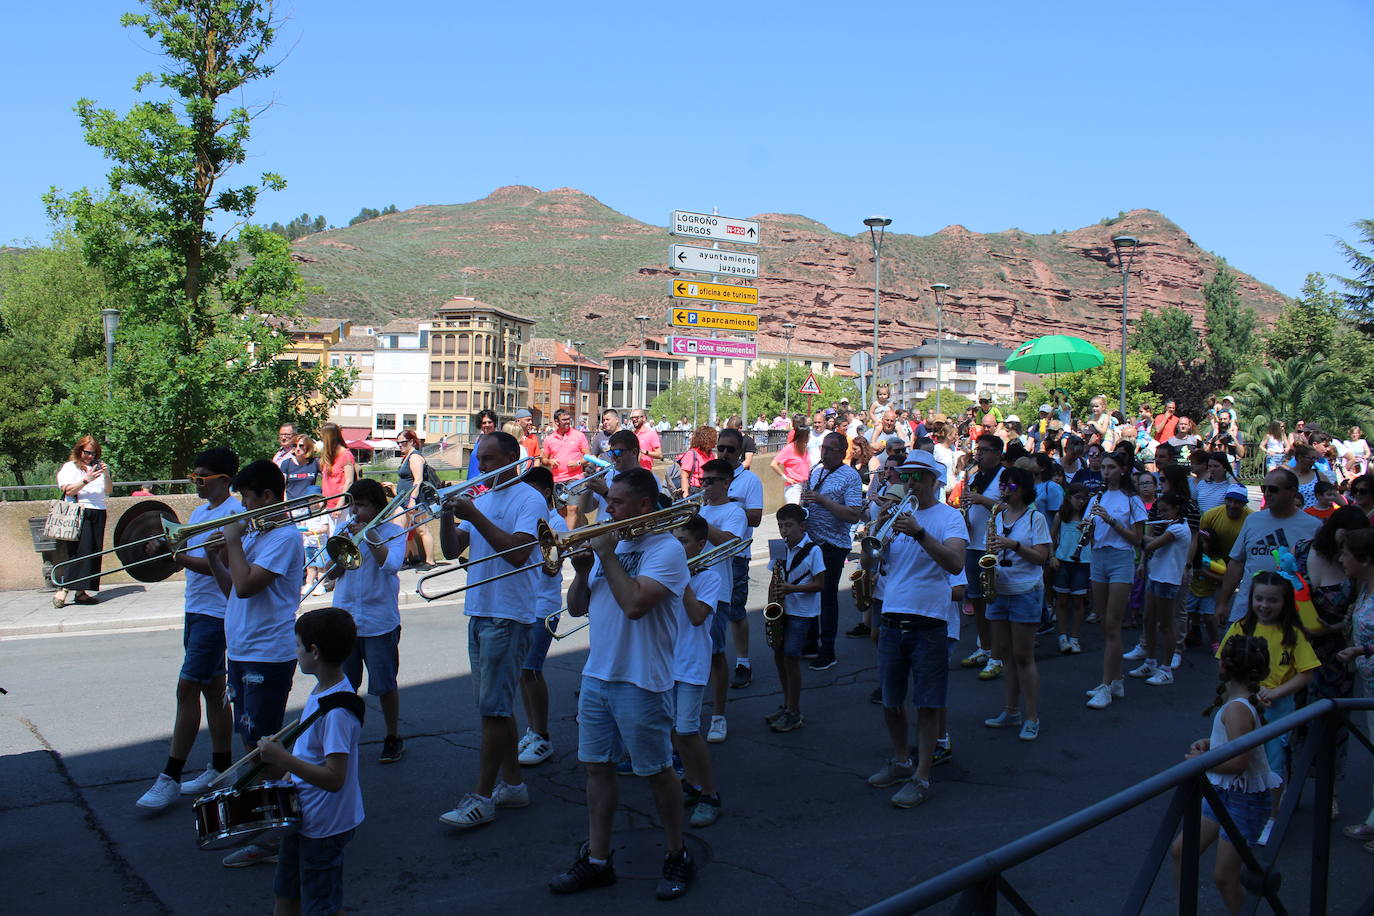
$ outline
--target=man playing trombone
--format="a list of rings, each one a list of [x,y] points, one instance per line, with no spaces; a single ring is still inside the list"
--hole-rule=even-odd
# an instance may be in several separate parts
[[[465,614],[469,618],[468,649],[474,697],[482,723],[481,747],[475,791],[467,793],[455,808],[439,816],[442,822],[464,830],[493,821],[496,807],[522,807],[529,804],[528,789],[521,777],[514,706],[522,663],[527,655],[535,626],[543,625],[535,601],[540,572],[535,563],[522,573],[506,576],[500,582],[484,580],[527,564],[532,558],[538,524],[547,514],[545,498],[525,482],[512,482],[520,473],[520,445],[513,436],[500,431],[484,435],[476,453],[480,472],[495,473],[488,491],[472,499],[463,494],[444,503],[440,527],[440,543],[445,558],[455,559],[466,549],[469,583],[465,596]]]
[[[581,510],[585,516],[594,509],[598,511],[597,522],[606,521],[606,498],[610,486],[618,475],[640,466],[640,452],[638,439],[631,430],[617,429],[606,438],[606,446],[599,456],[612,461],[612,468],[599,476],[587,477],[577,483],[581,496]]]

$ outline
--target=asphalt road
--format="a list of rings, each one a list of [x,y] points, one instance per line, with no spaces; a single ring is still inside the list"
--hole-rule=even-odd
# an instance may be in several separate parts
[[[726,810],[718,824],[690,835],[702,871],[681,908],[750,914],[784,906],[796,913],[842,913],[869,904],[1120,790],[1180,760],[1189,742],[1208,730],[1200,711],[1212,698],[1216,671],[1206,653],[1192,651],[1174,687],[1128,686],[1129,696],[1101,713],[1084,709],[1082,691],[1098,681],[1100,640],[1095,627],[1086,627],[1084,655],[1060,657],[1046,639],[1040,652],[1043,686],[1041,738],[1031,745],[980,724],[1001,707],[1001,683],[979,683],[969,671],[952,672],[950,697],[954,760],[935,770],[934,797],[920,809],[899,810],[863,781],[885,758],[881,711],[867,699],[877,680],[869,642],[841,639],[839,666],[805,676],[805,727],[786,736],[768,732],[760,718],[777,706],[777,678],[763,654],[757,618],[754,686],[731,693],[729,741],[712,749]],[[0,648],[0,786],[0,883],[9,913],[247,914],[270,910],[271,867],[225,870],[217,854],[198,851],[189,802],[148,818],[133,806],[165,761],[181,633],[164,630],[6,640]],[[652,895],[662,850],[647,786],[623,776],[616,859],[622,879],[615,887],[565,898],[551,898],[545,882],[570,863],[585,832],[581,769],[576,760],[575,691],[586,646],[584,634],[557,645],[548,662],[556,757],[529,771],[532,807],[499,813],[496,823],[470,832],[454,832],[436,820],[473,782],[478,736],[468,680],[464,620],[453,604],[405,608],[401,679],[405,759],[392,767],[375,764],[383,733],[379,709],[369,700],[362,779],[367,818],[346,854],[346,907],[356,913],[440,913],[478,910],[636,913],[657,906]],[[1166,803],[1159,799],[1009,873],[1010,881],[1041,913],[1109,913],[1128,887]],[[1338,834],[1333,841],[1333,912],[1348,912],[1370,888],[1371,858]],[[1309,804],[1286,847],[1285,895],[1293,912],[1305,912]],[[1345,823],[1363,816],[1374,776],[1368,755],[1355,748],[1341,794]],[[1166,867],[1147,912],[1173,910],[1172,882]],[[188,769],[197,771],[208,760],[208,738],[200,737]],[[756,565],[753,608],[761,606],[767,571]],[[1202,913],[1222,913],[1215,891],[1204,887]],[[298,711],[310,687],[299,675],[290,707]],[[841,627],[854,623],[846,601]]]

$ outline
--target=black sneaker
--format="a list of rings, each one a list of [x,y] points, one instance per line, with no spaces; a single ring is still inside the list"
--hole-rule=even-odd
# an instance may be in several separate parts
[[[837,658],[833,655],[818,655],[809,666],[810,670],[821,671],[834,667],[837,663]]]
[[[752,670],[750,666],[742,665],[737,664],[729,686],[734,689],[742,689],[751,685],[752,681]]]
[[[870,636],[872,631],[869,625],[861,621],[855,627],[848,631],[847,630],[845,635],[850,638],[862,638]]]
[[[684,808],[689,809],[695,808],[701,798],[702,794],[701,790],[691,784],[684,779],[680,779],[683,794]]]
[[[933,754],[932,765],[938,765],[947,762],[953,758],[952,745],[942,745],[937,743]]]
[[[686,893],[694,875],[694,863],[685,848],[676,854],[666,853],[661,877],[656,888],[656,897],[660,900],[670,900],[678,898]]]
[[[1036,632],[1037,636],[1052,634],[1057,631],[1057,621],[1053,614],[1041,619],[1042,621]]]
[[[870,695],[870,703],[877,705],[882,705],[882,688],[875,688]]]
[[[613,850],[608,857],[605,866],[598,866],[591,863],[589,859],[588,845],[584,842],[579,851],[579,857],[567,871],[554,877],[549,883],[550,890],[555,893],[566,894],[588,889],[608,886],[617,882],[613,861]]]
[[[383,749],[379,761],[382,765],[396,762],[400,760],[404,754],[404,741],[397,736],[387,736],[384,740]]]
[[[819,647],[817,645],[809,644],[805,644],[800,657],[804,659],[815,659],[820,653]]]

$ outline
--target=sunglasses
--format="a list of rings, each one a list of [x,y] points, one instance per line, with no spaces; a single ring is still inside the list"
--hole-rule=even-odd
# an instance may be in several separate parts
[[[617,458],[624,454],[627,450],[623,448],[616,448],[612,449],[608,449],[607,452],[612,458]]]
[[[92,450],[82,450],[81,453],[84,456],[89,456],[94,457],[97,453]]]
[[[931,472],[919,470],[908,470],[906,471],[899,471],[898,476],[899,480],[916,482],[919,483]]]
[[[739,448],[734,446],[719,445],[715,448],[719,452],[733,453],[739,451]]]
[[[1000,485],[1003,491],[1014,491],[1019,489],[1019,485],[1015,483],[1011,482],[1007,482]]]
[[[198,484],[205,483],[212,480],[220,478],[228,479],[229,475],[220,473],[222,474],[200,475],[190,473],[189,478],[193,483]]]

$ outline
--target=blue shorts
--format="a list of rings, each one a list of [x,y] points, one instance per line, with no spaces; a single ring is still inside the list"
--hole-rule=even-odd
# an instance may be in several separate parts
[[[723,654],[725,650],[725,636],[727,628],[727,619],[731,606],[729,602],[722,601],[717,604],[715,612],[711,615],[710,628],[712,643],[712,654]]]
[[[1058,569],[1054,571],[1053,590],[1056,594],[1077,595],[1086,595],[1089,589],[1090,563],[1061,560]]]
[[[1264,751],[1271,771],[1288,781],[1287,761],[1290,731],[1282,734],[1264,744]],[[1274,701],[1265,713],[1265,724],[1272,724],[1295,711],[1296,698],[1293,694]]]
[[[1214,785],[1213,789],[1218,795],[1226,811],[1231,817],[1248,846],[1257,842],[1272,809],[1270,791],[1246,792],[1235,789],[1219,787]],[[1209,801],[1204,798],[1202,805],[1202,816],[1220,824],[1219,819]],[[1235,845],[1237,841],[1227,830],[1223,836]]]
[[[981,569],[978,562],[985,551],[981,549],[967,548],[966,553],[965,571],[967,580],[965,598],[969,600],[983,600],[983,595],[981,580]]]
[[[1103,547],[1093,547],[1090,577],[1092,583],[1129,584],[1133,583],[1135,574],[1135,561],[1134,550],[1127,548]]]
[[[730,621],[741,620],[745,618],[747,611],[748,594],[750,582],[750,556],[745,555],[731,557],[732,585],[730,604],[726,606],[724,614]]]
[[[1197,596],[1190,592],[1186,599],[1185,607],[1188,614],[1198,614],[1204,616],[1214,616],[1216,609],[1216,593],[1205,596]]]
[[[343,852],[355,831],[350,830],[329,837],[312,839],[293,832],[282,838],[277,852],[278,860],[273,882],[273,892],[276,897],[300,901],[302,916],[328,916],[341,910],[343,903]]]
[[[181,680],[202,684],[209,684],[226,674],[224,619],[205,614],[189,612],[185,614],[183,633],[184,656],[179,676]]]
[[[227,666],[227,689],[233,708],[236,729],[249,749],[256,748],[259,738],[277,733],[281,729],[297,663],[293,660],[286,662],[252,662],[229,659]]]
[[[533,624],[526,624],[512,619],[491,617],[470,617],[468,629],[468,650],[474,698],[479,714],[484,717],[511,717],[514,713],[514,701],[519,679],[520,666],[527,654],[532,637]]]
[[[561,614],[549,619],[536,623],[528,651],[522,665],[522,670],[533,671],[542,671],[545,661],[553,640],[553,635],[561,621]]]
[[[352,652],[344,664],[343,670],[356,690],[360,690],[364,666],[367,672],[369,695],[378,697],[392,693],[397,689],[397,678],[399,666],[399,641],[402,629],[399,625],[388,633],[376,636],[357,638]]]
[[[672,704],[673,730],[676,734],[683,735],[699,734],[701,726],[701,713],[706,686],[687,683],[679,680],[675,682],[674,688],[671,694]]]
[[[999,592],[987,605],[985,615],[986,620],[1006,620],[1012,623],[1027,624],[1038,624],[1041,619],[1044,599],[1042,586],[1027,592],[1009,595]]]
[[[803,653],[806,641],[811,628],[820,618],[814,617],[802,617],[786,614],[784,618],[785,626],[782,648],[773,650],[788,658],[800,658]]]
[[[1176,599],[1181,585],[1166,583],[1157,580],[1149,579],[1146,585],[1146,592],[1164,600],[1171,600]]]
[[[900,630],[893,626],[881,625],[878,642],[879,679],[881,685],[883,705],[892,709],[903,707],[907,694],[907,683],[911,681],[913,704],[919,708],[941,709],[946,706],[949,665],[949,645],[946,622],[939,620],[939,625],[922,630]]]
[[[601,764],[619,762],[621,747],[629,752],[634,774],[641,776],[653,776],[671,766],[672,690],[657,693],[645,690],[627,682],[609,682],[583,675],[578,704],[579,743],[578,758],[582,763]]]

